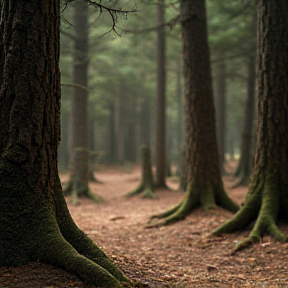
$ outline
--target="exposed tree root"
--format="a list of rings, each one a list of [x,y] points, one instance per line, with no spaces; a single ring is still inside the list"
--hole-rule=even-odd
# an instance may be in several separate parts
[[[144,192],[142,196],[142,198],[152,199],[156,199],[158,198],[154,192],[153,191],[153,187],[150,187],[152,186],[148,184],[150,183],[141,183],[136,189],[126,194],[125,197],[130,197],[141,193]]]
[[[153,179],[151,163],[150,156],[150,150],[148,146],[147,145],[143,145],[141,149],[142,151],[142,179],[140,185],[134,190],[130,192],[125,195],[126,197],[130,197],[141,193],[144,191],[142,198],[155,199],[158,197],[153,193],[154,187],[154,183]]]
[[[0,265],[7,266],[17,266],[25,264],[29,262],[38,262],[52,265],[60,268],[79,277],[85,283],[94,287],[112,288],[129,287],[144,287],[142,284],[134,283],[124,275],[114,265],[101,248],[100,248],[86,235],[76,226],[69,213],[63,194],[59,190],[54,194],[50,194],[50,198],[45,198],[35,202],[32,209],[25,211],[25,217],[21,217],[22,213],[20,208],[24,207],[26,201],[20,201],[20,204],[16,205],[20,214],[14,214],[14,217],[5,217],[10,206],[15,204],[13,198],[9,201],[8,208],[2,210],[0,217],[9,225],[1,224],[2,234],[0,232],[0,246],[6,249],[0,251]],[[9,228],[16,217],[17,221],[17,227]]]
[[[100,197],[92,193],[88,186],[88,184],[86,185],[79,183],[73,183],[73,181],[71,179],[65,186],[63,189],[63,192],[65,196],[73,195],[72,196],[72,204],[79,204],[79,198],[83,198],[85,197],[92,200],[96,203],[100,203],[104,200]]]
[[[188,191],[183,201],[179,204],[165,212],[157,215],[152,215],[149,219],[146,228],[150,228],[168,225],[172,224],[178,221],[183,220],[195,209],[201,205],[206,211],[208,211],[214,208],[218,205],[222,207],[231,211],[235,212],[239,209],[238,205],[233,202],[227,195],[222,186],[216,187],[215,188],[211,185],[206,186],[201,189],[196,187],[194,183],[190,183],[188,187]],[[155,222],[154,219],[161,220]]]
[[[264,234],[268,234],[274,237],[278,240],[282,242],[286,241],[286,238],[278,228],[276,224],[277,219],[280,207],[280,194],[277,192],[279,188],[278,185],[270,185],[266,183],[266,185],[258,185],[258,189],[252,187],[247,196],[247,201],[241,208],[236,215],[229,220],[223,225],[213,232],[214,235],[220,235],[224,233],[230,233],[247,227],[250,223],[256,219],[255,225],[247,238],[238,242],[233,252],[233,253],[246,248],[255,243],[260,242]]]

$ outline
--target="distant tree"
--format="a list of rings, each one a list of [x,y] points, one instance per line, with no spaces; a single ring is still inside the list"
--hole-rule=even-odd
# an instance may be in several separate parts
[[[216,68],[215,95],[216,120],[216,128],[217,142],[218,148],[219,162],[221,174],[224,174],[225,170],[224,166],[225,162],[225,157],[226,123],[226,64],[224,59],[219,59],[216,64]]]
[[[215,114],[213,101],[209,51],[207,40],[205,1],[201,0],[189,1],[191,0],[181,0],[180,9],[181,14],[180,19],[182,28],[185,86],[186,108],[186,125],[187,173],[188,177],[187,192],[183,202],[171,209],[159,215],[155,215],[150,218],[150,223],[155,218],[164,220],[150,226],[166,225],[185,218],[194,209],[199,206],[203,206],[206,211],[217,206],[216,204],[232,211],[238,211],[238,206],[227,195],[224,190],[219,165],[217,146],[215,122]]]
[[[252,182],[244,204],[236,215],[213,233],[217,235],[230,232],[244,228],[256,219],[256,222],[249,236],[244,240],[239,242],[235,249],[236,251],[260,240],[266,232],[281,241],[285,241],[286,238],[277,227],[276,222],[280,214],[287,217],[288,205],[287,189],[288,185],[288,127],[287,123],[288,115],[288,53],[288,2],[285,0],[277,0],[273,1],[263,0],[259,0],[257,5],[258,17],[258,35],[257,82],[258,110],[256,151],[255,153],[253,175]]]
[[[244,185],[249,185],[250,181],[252,166],[253,141],[254,133],[253,134],[254,128],[255,102],[255,82],[256,78],[255,71],[255,57],[251,56],[248,60],[247,68],[247,97],[245,106],[244,125],[243,124],[242,138],[240,152],[240,160],[236,171],[235,176],[240,178],[235,186]]]
[[[166,187],[165,179],[166,173],[166,135],[165,131],[166,127],[166,115],[165,111],[166,107],[166,69],[165,65],[166,59],[166,49],[165,28],[163,25],[165,22],[165,13],[164,0],[158,0],[157,5],[157,22],[156,22],[158,26],[157,31],[157,54],[156,58],[157,72],[156,111],[155,150],[155,159],[156,171],[155,184],[157,188]]]
[[[92,199],[96,202],[101,202],[101,198],[91,193],[88,183],[89,178],[90,158],[90,151],[88,127],[88,69],[89,65],[88,44],[88,5],[83,2],[79,2],[74,9],[74,20],[75,30],[74,43],[73,84],[79,85],[74,87],[71,99],[70,133],[71,131],[70,139],[71,143],[70,150],[70,180],[66,185],[64,189],[65,196],[72,194],[72,202],[76,204],[79,197],[86,197]]]
[[[5,59],[3,83],[0,94],[0,258],[0,266],[5,267],[22,265],[32,261],[52,264],[76,275],[87,283],[99,287],[122,287],[121,282],[131,283],[112,263],[102,250],[94,243],[76,226],[69,213],[62,191],[57,166],[57,150],[60,138],[60,96],[59,43],[60,0],[32,0],[28,1],[20,0],[3,0],[2,4],[1,23]]]
[[[151,162],[150,155],[150,150],[148,145],[143,145],[141,149],[142,155],[142,178],[140,184],[137,188],[130,192],[125,195],[126,197],[130,197],[138,194],[143,192],[143,194],[142,198],[149,198],[153,199],[157,198],[153,191],[154,189],[154,182],[153,178]]]

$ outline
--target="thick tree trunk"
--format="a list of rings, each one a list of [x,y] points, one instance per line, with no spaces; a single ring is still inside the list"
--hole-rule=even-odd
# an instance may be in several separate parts
[[[164,29],[163,25],[165,16],[164,0],[158,0],[157,9],[157,23],[158,27],[157,32],[157,56],[156,60],[157,64],[157,83],[156,106],[156,118],[155,151],[155,155],[156,175],[155,184],[157,188],[166,187],[165,179],[166,173],[166,131],[166,127],[165,123],[166,119],[166,115],[165,111],[166,107],[166,66],[165,68],[166,54],[165,27]]]
[[[279,230],[276,224],[277,219],[279,215],[283,215],[287,217],[288,211],[288,169],[288,127],[287,123],[288,115],[288,69],[288,2],[284,0],[266,1],[268,0],[260,0],[258,3],[258,48],[257,75],[258,108],[257,137],[253,176],[251,186],[247,196],[245,204],[237,214],[220,228],[213,233],[216,235],[242,229],[256,219],[256,222],[248,238],[238,244],[235,250],[241,249],[252,243],[260,240],[262,236],[266,233],[276,237],[279,241],[284,241],[285,237]]]
[[[18,0],[3,1],[2,21],[3,25],[5,60],[4,81],[0,95],[0,130],[1,134],[0,143],[0,266],[17,266],[33,261],[48,263],[64,269],[78,276],[85,281],[98,287],[121,287],[120,281],[129,281],[114,266],[102,250],[95,245],[85,234],[76,227],[69,213],[62,191],[57,169],[57,150],[60,139],[60,93],[59,52],[59,36],[60,4],[58,0],[32,0],[28,1]]]
[[[149,222],[155,218],[165,219],[149,226],[156,226],[170,224],[176,221],[184,219],[192,210],[199,206],[203,206],[206,211],[219,205],[231,211],[237,211],[238,207],[227,195],[224,190],[219,166],[219,162],[216,139],[215,116],[212,91],[212,85],[207,37],[205,2],[204,0],[182,0],[180,5],[182,30],[185,84],[186,110],[186,136],[188,188],[186,196],[183,202],[172,209],[159,215],[152,216]]]
[[[241,157],[235,175],[240,178],[236,186],[243,185],[249,185],[250,181],[252,166],[252,144],[254,126],[255,102],[255,82],[256,78],[255,71],[255,57],[251,57],[249,60],[248,65],[247,91],[247,98],[245,108],[245,112],[244,125],[242,135],[241,149],[240,152]]]

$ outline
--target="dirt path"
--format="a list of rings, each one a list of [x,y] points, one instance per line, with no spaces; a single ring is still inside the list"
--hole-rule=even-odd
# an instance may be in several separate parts
[[[175,287],[179,288],[198,287],[288,287],[288,272],[287,268],[288,258],[288,244],[279,243],[269,237],[264,237],[263,242],[231,257],[230,253],[235,243],[248,234],[250,230],[221,237],[207,237],[213,230],[232,215],[228,212],[218,208],[207,214],[202,209],[198,209],[185,220],[171,226],[151,229],[144,228],[146,222],[150,215],[162,212],[179,202],[185,194],[161,190],[157,190],[158,200],[141,199],[139,195],[128,199],[122,196],[139,185],[140,177],[140,171],[137,167],[130,173],[116,169],[103,169],[95,174],[104,184],[91,184],[91,190],[105,199],[104,203],[97,205],[88,200],[81,200],[81,204],[77,206],[71,206],[67,198],[70,211],[76,223],[82,229],[105,250],[120,268],[132,279],[140,280],[152,287]],[[32,264],[24,267],[11,269],[0,269],[0,287],[31,288],[40,288],[84,287],[83,283],[76,278],[61,270],[45,265]],[[239,204],[243,202],[248,188],[231,189],[232,183],[227,177],[225,184],[230,196]],[[177,188],[177,183],[173,182],[173,178],[167,181],[170,187]],[[288,225],[280,224],[281,230],[288,234]],[[66,180],[67,176],[63,174],[62,179]]]

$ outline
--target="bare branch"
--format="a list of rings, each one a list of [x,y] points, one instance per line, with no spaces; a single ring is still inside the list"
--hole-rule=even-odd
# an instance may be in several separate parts
[[[127,17],[128,13],[136,12],[140,12],[137,10],[137,6],[135,9],[129,10],[122,10],[122,8],[118,8],[118,9],[106,6],[101,3],[101,0],[98,2],[91,0],[82,0],[86,2],[87,2],[88,5],[92,5],[93,6],[97,9],[99,9],[100,16],[104,10],[105,11],[109,13],[112,20],[112,24],[111,29],[99,37],[97,38],[100,38],[109,33],[112,32],[116,33],[119,37],[120,35],[116,29],[116,25],[118,16],[116,16],[120,13],[123,14],[125,18]],[[75,0],[65,0],[62,2],[63,8],[62,13],[64,12],[70,2],[72,2]],[[65,18],[62,17],[62,19],[72,25],[72,24],[68,22]],[[99,15],[98,19],[100,17]]]
[[[89,93],[90,92],[88,88],[87,87],[72,83],[61,83],[61,86],[72,87],[76,88],[81,89]]]
[[[167,27],[169,27],[171,31],[178,23],[180,18],[180,15],[177,15],[177,16],[173,18],[169,21],[161,25],[147,28],[132,30],[126,29],[122,29],[118,27],[116,28],[120,29],[126,33],[146,33],[156,31],[160,28]]]

